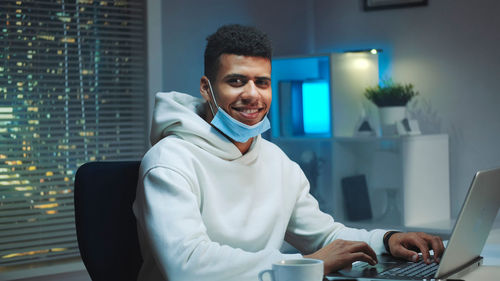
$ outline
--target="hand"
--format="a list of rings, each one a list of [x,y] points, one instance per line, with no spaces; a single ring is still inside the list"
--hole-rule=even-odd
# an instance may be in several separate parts
[[[418,261],[418,249],[422,254],[422,258],[425,263],[430,264],[431,262],[429,250],[432,249],[434,253],[435,262],[439,263],[440,258],[444,251],[444,245],[440,237],[418,232],[411,232],[409,233],[397,233],[391,236],[388,242],[390,251],[393,256],[403,258],[412,261]]]
[[[363,261],[373,265],[377,264],[377,258],[375,253],[371,247],[365,242],[349,241],[338,239],[327,245],[313,254],[304,256],[304,257],[309,258],[320,259],[324,261],[324,273],[327,274],[351,266],[354,261]]]

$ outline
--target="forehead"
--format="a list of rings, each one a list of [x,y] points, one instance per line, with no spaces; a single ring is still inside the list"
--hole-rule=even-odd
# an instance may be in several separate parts
[[[271,77],[271,62],[269,59],[261,57],[246,56],[231,54],[221,54],[219,61],[219,70],[217,74],[218,78],[222,78],[227,75],[234,74],[239,74],[252,77],[256,76],[263,77]]]

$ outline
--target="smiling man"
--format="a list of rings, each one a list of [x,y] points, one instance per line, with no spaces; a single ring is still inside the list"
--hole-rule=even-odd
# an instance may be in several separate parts
[[[270,125],[266,116],[270,108],[272,98],[271,81],[271,68],[270,59],[262,57],[257,57],[222,53],[214,63],[219,65],[218,71],[210,78],[204,75],[201,79],[200,91],[204,99],[206,100],[210,110],[206,116],[206,121],[210,123],[233,142],[244,155],[247,151],[253,141],[253,137],[268,129]],[[242,124],[238,127],[232,130],[223,126],[226,124],[219,118],[224,118],[236,120]],[[248,131],[256,133],[253,135],[247,135],[243,133]],[[214,82],[212,86],[211,80]]]
[[[416,248],[421,251],[424,259],[428,259],[431,248],[438,257],[444,250],[440,238],[422,233],[399,233],[376,230],[369,231],[349,228],[333,220],[331,216],[320,211],[317,202],[309,193],[309,183],[298,165],[292,161],[275,145],[261,138],[261,133],[270,128],[267,116],[272,102],[271,75],[271,44],[266,35],[255,28],[238,25],[228,25],[220,28],[209,37],[205,51],[205,74],[200,81],[201,99],[177,92],[157,93],[151,136],[152,147],[142,160],[134,210],[138,224],[138,230],[144,262],[139,275],[140,281],[185,281],[202,280],[225,281],[235,280],[244,281],[257,280],[258,273],[278,260],[307,257],[323,259],[325,274],[346,267],[357,261],[364,261],[373,264],[377,263],[376,254],[389,252],[396,256],[411,259],[417,257]],[[287,255],[279,251],[284,240],[299,249],[300,253]]]

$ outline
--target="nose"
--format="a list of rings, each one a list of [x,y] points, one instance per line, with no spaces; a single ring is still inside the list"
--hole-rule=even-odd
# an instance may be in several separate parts
[[[258,88],[253,80],[249,80],[246,86],[245,93],[245,97],[252,98],[250,99],[256,98],[260,95],[259,94]]]

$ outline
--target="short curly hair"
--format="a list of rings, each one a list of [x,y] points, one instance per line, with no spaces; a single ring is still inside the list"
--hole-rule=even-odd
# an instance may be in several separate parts
[[[271,60],[272,56],[272,49],[271,42],[267,35],[254,27],[235,24],[221,26],[214,34],[207,37],[207,43],[204,55],[204,67],[205,75],[214,82],[220,65],[220,56],[223,54],[231,54],[266,58]]]

